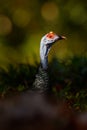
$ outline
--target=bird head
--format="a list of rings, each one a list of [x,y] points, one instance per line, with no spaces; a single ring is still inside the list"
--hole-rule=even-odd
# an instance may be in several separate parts
[[[66,39],[66,37],[65,36],[61,36],[56,34],[53,32],[49,32],[49,33],[42,37],[41,42],[40,53],[42,57],[47,57],[49,52],[49,51],[54,43],[59,40]]]
[[[45,69],[47,69],[48,65],[48,54],[53,44],[57,41],[64,39],[66,39],[66,37],[65,36],[61,36],[56,34],[53,32],[49,32],[49,33],[42,37],[40,47],[40,56],[42,67]]]

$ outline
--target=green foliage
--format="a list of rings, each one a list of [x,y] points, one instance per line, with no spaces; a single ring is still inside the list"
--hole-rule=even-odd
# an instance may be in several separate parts
[[[1,68],[0,69],[0,93],[4,93],[5,91],[5,93],[11,90],[11,92],[15,90],[18,91],[22,91],[28,88],[30,88],[31,85],[33,81],[35,74],[36,70],[34,66],[31,66],[27,64],[21,64],[15,65],[12,64],[8,65],[8,66],[7,70],[5,70]]]
[[[51,68],[50,75],[52,76],[50,76],[52,83],[56,82],[61,83],[61,82],[65,84],[65,86],[71,86],[71,90],[74,90],[74,88],[76,92],[77,91],[83,88],[86,88],[87,84],[86,80],[87,74],[87,58],[85,57],[74,56],[74,57],[65,61],[59,61],[58,63],[58,60],[54,58],[52,62],[50,64],[50,70]],[[54,69],[51,69],[52,68]]]
[[[53,58],[49,65],[49,71],[48,69],[50,81],[50,87],[54,93],[55,94],[56,94],[58,98],[62,98],[66,100],[70,106],[74,108],[77,111],[82,111],[87,109],[87,102],[86,104],[87,96],[87,58],[85,57],[74,56],[74,57],[62,61],[58,61],[57,58]],[[19,64],[17,65],[9,64],[7,70],[0,68],[0,92],[1,96],[11,94],[13,95],[16,91],[18,93],[27,89],[31,89],[32,88],[32,84],[34,81],[36,73],[37,68],[38,67],[27,64]]]
[[[56,58],[54,58],[50,65],[50,70],[53,70],[51,71],[50,72],[50,77],[51,83],[49,83],[53,86],[54,86],[53,88],[54,94],[55,92],[58,97],[63,98],[74,108],[76,109],[74,110],[86,110],[87,108],[87,102],[86,104],[87,96],[87,58],[85,57],[74,56],[74,57],[65,61],[58,62]],[[54,69],[51,69],[52,68]]]

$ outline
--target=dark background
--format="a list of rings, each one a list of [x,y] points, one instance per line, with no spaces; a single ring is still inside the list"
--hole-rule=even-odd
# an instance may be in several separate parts
[[[74,55],[72,54],[79,55],[86,55],[87,45],[86,40],[87,42],[87,36],[86,38],[87,30],[87,1],[83,0],[84,1],[74,0],[31,0],[2,0],[4,1],[0,1],[0,66],[4,67],[6,65],[9,63],[25,63],[34,64],[36,60],[38,63],[39,61],[39,46],[40,40],[42,36],[50,31],[54,31],[56,33],[61,35],[65,35],[67,37],[67,41],[62,41],[61,40],[59,44],[55,44],[50,54],[50,58],[51,60],[52,56],[56,56],[60,59],[63,59],[67,57],[71,57]]]

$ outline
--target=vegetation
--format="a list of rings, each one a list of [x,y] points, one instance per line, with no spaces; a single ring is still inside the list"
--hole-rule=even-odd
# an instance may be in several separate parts
[[[53,73],[51,73],[51,77],[50,78],[52,82],[51,83],[53,87],[53,91],[57,94],[58,97],[63,98],[76,110],[81,111],[87,110],[87,102],[86,104],[87,96],[87,58],[83,56],[74,56],[74,57],[65,61],[59,62],[55,59],[54,59],[52,63],[51,63],[54,69],[54,71],[50,71]]]
[[[50,87],[54,93],[58,98],[62,98],[66,100],[70,107],[72,107],[77,111],[85,111],[87,108],[87,101],[86,103],[87,97],[87,58],[85,57],[79,57],[75,56],[72,58],[61,61],[56,58],[53,58],[53,59],[50,63],[49,67]],[[1,97],[5,97],[11,95],[18,94],[21,92],[27,90],[25,89],[30,89],[32,88],[32,84],[34,81],[35,75],[37,71],[37,66],[39,65],[34,66],[27,64],[15,64],[17,65],[10,64],[6,70],[1,68],[0,71],[0,91]]]

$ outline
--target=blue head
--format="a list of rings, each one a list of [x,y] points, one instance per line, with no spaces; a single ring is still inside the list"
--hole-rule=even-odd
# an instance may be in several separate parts
[[[66,39],[66,37],[58,35],[53,32],[49,32],[49,33],[42,37],[40,47],[40,56],[42,65],[44,69],[47,69],[48,63],[48,54],[53,44],[57,41],[62,39]]]

